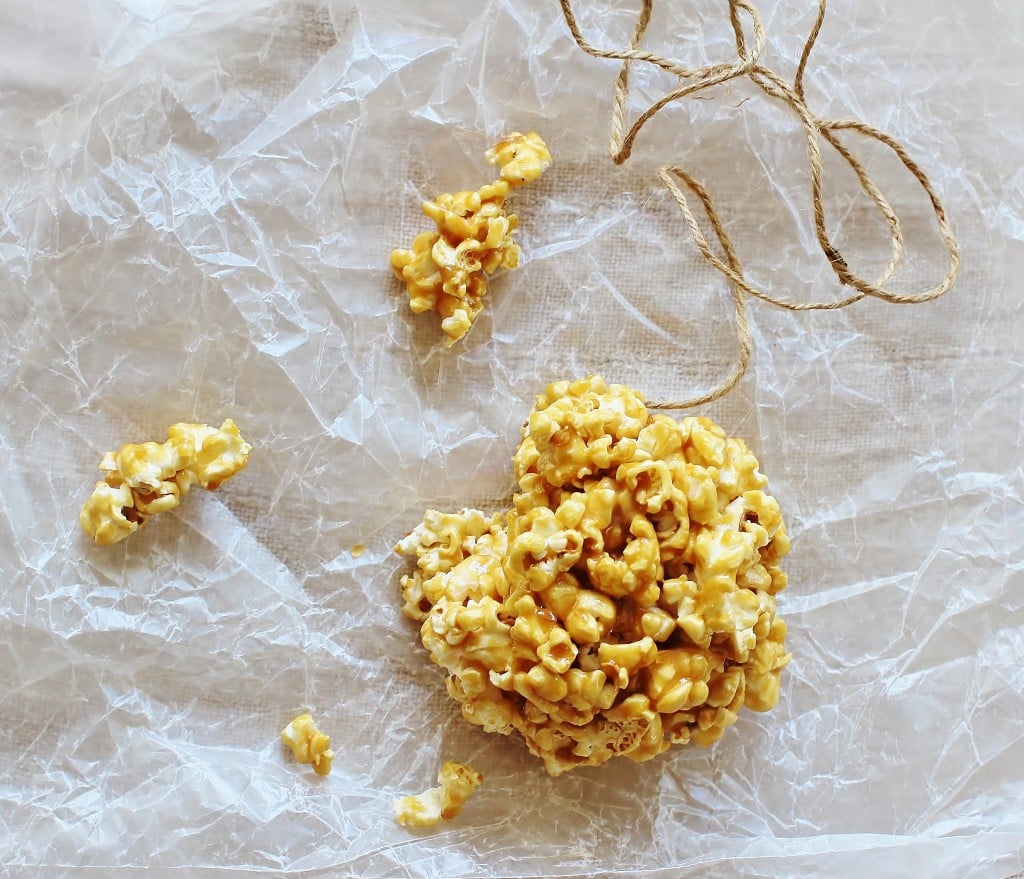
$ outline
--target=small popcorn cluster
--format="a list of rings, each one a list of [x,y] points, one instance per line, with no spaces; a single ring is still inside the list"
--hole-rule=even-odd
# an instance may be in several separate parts
[[[395,249],[391,255],[391,264],[396,274],[406,285],[411,310],[417,314],[431,310],[439,314],[449,347],[467,334],[482,308],[488,287],[486,276],[502,268],[510,269],[518,267],[520,252],[512,237],[518,223],[517,215],[507,213],[505,203],[511,189],[539,178],[551,163],[551,155],[540,136],[532,132],[525,135],[514,132],[486,153],[486,159],[501,168],[499,179],[476,190],[445,194],[423,204],[423,212],[436,223],[436,231],[423,232],[415,238],[411,249]]]

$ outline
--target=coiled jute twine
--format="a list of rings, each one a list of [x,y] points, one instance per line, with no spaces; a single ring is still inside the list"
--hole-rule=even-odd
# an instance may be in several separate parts
[[[958,246],[937,192],[930,179],[896,138],[857,119],[826,120],[815,115],[807,104],[803,85],[807,64],[824,22],[827,0],[818,0],[818,12],[791,85],[759,62],[768,42],[759,9],[749,0],[727,0],[738,61],[691,68],[638,48],[650,21],[654,0],[644,0],[632,39],[625,49],[598,49],[581,35],[570,0],[560,0],[563,15],[576,45],[595,58],[620,60],[622,64],[615,86],[610,128],[609,154],[616,165],[628,161],[641,129],[667,105],[736,79],[747,78],[766,94],[794,111],[805,133],[809,158],[814,227],[818,245],[841,284],[855,291],[836,301],[791,302],[774,296],[751,285],[710,194],[690,173],[676,165],[664,165],[657,174],[676,203],[702,256],[729,281],[734,305],[734,325],[738,342],[738,359],[729,375],[714,389],[690,399],[648,403],[651,409],[684,409],[716,401],[733,389],[746,372],[754,348],[745,304],[748,295],[789,311],[838,310],[869,296],[893,303],[922,303],[938,298],[952,287],[961,263]],[[861,162],[838,137],[842,131],[854,132],[889,148],[920,185],[930,201],[949,260],[945,276],[933,287],[911,295],[884,289],[903,257],[904,237],[898,217]],[[888,225],[892,254],[881,276],[873,284],[854,273],[828,235],[823,200],[822,140],[832,147],[857,176],[862,190],[872,201]],[[625,112],[632,63],[649,63],[677,77],[683,84],[648,107],[626,131]],[[699,225],[684,188],[700,203],[723,255],[716,255]],[[741,16],[747,15],[753,36],[749,46]]]

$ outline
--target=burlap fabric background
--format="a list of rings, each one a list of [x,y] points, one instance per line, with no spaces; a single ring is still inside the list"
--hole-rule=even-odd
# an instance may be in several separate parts
[[[65,0],[43,4],[0,3],[0,751],[0,872],[10,876],[205,876],[638,875],[665,877],[962,877],[1000,879],[1024,868],[1024,457],[1020,450],[1024,350],[1019,276],[1024,268],[1023,14],[1018,1],[835,0],[808,75],[808,98],[823,115],[856,115],[903,138],[943,192],[965,255],[960,282],[944,300],[910,308],[865,301],[841,313],[792,315],[754,304],[755,364],[733,394],[705,411],[757,450],[794,535],[790,587],[780,600],[794,656],[775,712],[744,716],[719,745],[548,779],[518,740],[486,735],[461,721],[395,600],[402,563],[389,549],[428,507],[503,506],[513,489],[509,458],[534,395],[549,381],[597,372],[659,398],[683,397],[716,383],[735,354],[727,289],[694,250],[654,172],[664,161],[686,165],[711,188],[752,277],[779,295],[839,295],[813,247],[802,136],[793,119],[742,84],[667,111],[645,133],[629,166],[616,169],[605,156],[606,117],[616,65],[589,59],[571,43],[554,0],[484,3]],[[387,268],[387,253],[425,227],[420,198],[489,180],[482,151],[511,128],[540,130],[557,160],[542,182],[516,193],[525,265],[495,281],[487,311],[464,344],[445,351],[436,322],[412,316]],[[123,545],[92,547],[76,524],[103,451],[162,435],[168,423],[232,417],[255,447],[248,470],[215,494],[198,493]],[[461,818],[433,833],[410,834],[391,821],[391,797],[427,788],[444,758],[473,762],[487,780]],[[694,66],[731,55],[724,2],[662,2],[646,45]],[[926,204],[888,158],[862,151],[904,221],[910,246],[899,289],[927,287],[944,271]],[[886,259],[884,233],[849,173],[830,163],[829,219],[864,274]],[[281,753],[277,732],[302,707],[313,710],[340,755],[323,781]],[[793,71],[814,4],[764,0],[774,69]],[[581,23],[596,43],[624,44],[636,12],[580,4]],[[663,93],[669,80],[640,73],[640,95]]]

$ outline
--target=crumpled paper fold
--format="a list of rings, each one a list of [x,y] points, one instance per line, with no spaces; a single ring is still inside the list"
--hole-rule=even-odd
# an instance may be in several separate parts
[[[834,1],[807,76],[809,98],[823,115],[855,115],[902,138],[942,192],[965,253],[959,285],[939,302],[912,308],[865,301],[838,313],[792,315],[753,303],[754,365],[736,391],[704,411],[755,449],[794,536],[789,588],[779,599],[793,654],[778,709],[745,714],[717,746],[549,778],[518,739],[487,735],[463,722],[399,606],[397,541],[430,508],[504,508],[513,488],[510,457],[534,396],[550,381],[596,373],[668,400],[714,386],[736,356],[728,288],[697,254],[655,172],[664,162],[687,166],[713,193],[752,280],[781,294],[828,295],[835,283],[813,244],[802,133],[791,117],[742,83],[670,108],[645,131],[629,164],[616,168],[606,156],[607,118],[617,65],[588,58],[571,41],[555,0],[463,4],[293,0],[65,0],[0,12],[0,649],[0,863],[10,876],[165,876],[187,866],[210,876],[336,876],[962,877],[1000,879],[1024,868],[1024,458],[1020,450],[1024,348],[1017,280],[1024,269],[1024,128],[1018,108],[1024,28],[1017,2]],[[495,279],[485,312],[464,342],[447,351],[435,317],[411,315],[387,255],[427,226],[420,200],[489,180],[482,152],[511,129],[541,132],[556,158],[543,180],[514,194],[524,265]],[[169,423],[232,418],[254,448],[248,470],[214,493],[198,492],[117,547],[93,547],[76,524],[105,450],[162,436]],[[645,46],[697,66],[733,53],[724,2],[658,2]],[[431,832],[408,832],[392,820],[391,798],[425,790],[445,759],[471,763],[486,779],[458,819]],[[943,271],[929,208],[889,156],[866,149],[866,157],[905,225],[909,254],[900,282],[919,287]],[[876,213],[837,164],[826,195],[831,228],[866,267],[889,255]],[[299,711],[311,710],[338,755],[331,775],[319,780],[282,750],[277,733]],[[815,4],[763,3],[773,69],[794,71]],[[596,44],[625,45],[639,5],[576,2],[581,25]],[[671,84],[664,74],[636,69],[634,111]]]

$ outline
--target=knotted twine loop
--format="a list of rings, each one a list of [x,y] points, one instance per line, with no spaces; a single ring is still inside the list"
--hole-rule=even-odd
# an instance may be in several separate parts
[[[753,349],[745,299],[749,295],[788,311],[838,310],[869,296],[899,304],[927,302],[945,294],[953,284],[960,268],[959,248],[940,199],[930,179],[899,141],[882,131],[855,119],[824,120],[812,113],[805,98],[804,78],[808,62],[825,19],[827,0],[819,0],[816,19],[804,47],[792,85],[759,62],[768,42],[759,9],[749,0],[728,0],[738,61],[691,68],[638,48],[649,24],[654,0],[644,0],[632,39],[626,49],[598,49],[581,35],[570,0],[560,0],[565,21],[576,44],[592,57],[622,61],[615,88],[611,115],[609,153],[614,163],[622,164],[630,158],[636,138],[647,122],[668,105],[734,79],[747,78],[769,97],[786,105],[797,115],[806,137],[811,179],[811,194],[815,235],[819,246],[841,285],[853,288],[854,292],[839,300],[799,302],[778,298],[753,286],[744,273],[739,257],[709,193],[689,172],[676,165],[664,165],[657,174],[678,207],[703,258],[730,281],[738,348],[737,361],[728,376],[710,392],[684,400],[648,403],[651,409],[684,409],[716,401],[735,388],[747,370]],[[915,294],[900,294],[884,288],[903,257],[904,239],[899,219],[862,164],[836,133],[849,130],[886,146],[917,181],[929,199],[948,258],[948,268],[940,283]],[[828,235],[823,198],[822,139],[846,162],[887,224],[892,254],[881,276],[873,284],[854,273]],[[685,82],[650,106],[626,130],[625,109],[630,89],[629,80],[633,62],[650,63]],[[693,211],[685,190],[689,190],[701,205],[723,255],[714,253]],[[742,15],[748,16],[753,36],[749,50]]]

